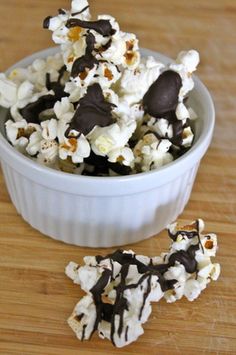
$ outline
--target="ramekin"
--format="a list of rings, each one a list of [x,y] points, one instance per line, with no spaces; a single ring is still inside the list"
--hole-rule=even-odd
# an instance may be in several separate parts
[[[115,177],[96,177],[80,176],[54,170],[40,165],[20,153],[9,144],[5,136],[4,123],[7,111],[1,108],[0,115],[0,155],[2,168],[7,188],[11,199],[19,214],[33,227],[42,233],[55,239],[72,244],[89,247],[109,247],[133,243],[143,240],[158,233],[181,214],[189,199],[200,161],[207,150],[211,141],[214,127],[215,117],[214,106],[210,94],[198,78],[194,77],[195,87],[190,96],[189,102],[197,113],[199,118],[195,122],[195,140],[191,149],[181,157],[167,165],[156,170],[129,176]],[[36,58],[44,58],[57,52],[59,48],[50,48],[37,53],[22,60],[7,71],[9,71],[16,67],[25,67],[32,63]],[[172,60],[158,53],[143,48],[142,55],[146,56],[151,55],[164,63],[168,63]]]

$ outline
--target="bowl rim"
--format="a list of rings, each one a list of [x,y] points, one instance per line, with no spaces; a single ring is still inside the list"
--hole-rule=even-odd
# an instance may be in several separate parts
[[[196,142],[187,152],[177,159],[157,169],[132,175],[118,176],[106,176],[102,177],[77,175],[60,171],[46,166],[41,165],[19,152],[7,141],[0,131],[0,159],[4,161],[4,157],[8,155],[7,159],[7,163],[15,167],[19,171],[24,171],[26,175],[25,169],[31,169],[30,176],[40,174],[52,179],[57,179],[61,189],[64,181],[65,185],[65,180],[70,184],[80,183],[84,186],[92,186],[97,182],[102,186],[113,188],[118,184],[122,183],[130,187],[132,184],[140,182],[144,179],[150,182],[156,177],[159,181],[159,185],[175,179],[172,173],[177,170],[185,171],[195,164],[197,159],[199,161],[205,153],[210,143],[213,133],[215,122],[215,110],[212,98],[208,90],[198,77],[193,76],[195,86],[194,90],[201,94],[201,96],[205,98],[204,102],[207,107],[208,115],[207,124],[203,120],[203,126],[200,134]],[[53,55],[59,52],[59,46],[48,48],[37,52],[19,61],[4,72],[7,74],[16,67],[25,67],[32,63],[35,59],[42,58]],[[141,48],[141,53],[143,57],[152,56],[165,63],[171,63],[173,60],[161,53],[147,49]],[[163,177],[166,180],[160,183]],[[42,186],[44,184],[41,180]],[[147,185],[146,190],[149,189]]]

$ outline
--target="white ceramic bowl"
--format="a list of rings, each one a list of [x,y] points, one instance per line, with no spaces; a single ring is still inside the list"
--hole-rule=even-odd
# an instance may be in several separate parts
[[[200,80],[194,77],[195,87],[190,96],[189,102],[198,114],[199,118],[195,123],[196,138],[192,147],[187,153],[173,162],[157,170],[130,176],[118,177],[97,177],[79,176],[57,171],[40,165],[19,153],[6,140],[4,130],[4,123],[7,111],[2,108],[0,114],[0,157],[5,180],[11,199],[19,214],[33,227],[46,235],[64,242],[89,247],[108,247],[137,242],[156,234],[176,219],[183,210],[189,199],[192,188],[200,161],[209,146],[213,133],[215,117],[213,102],[207,90]],[[33,60],[57,53],[58,48],[52,48],[40,52],[24,59],[11,68],[28,66]],[[164,63],[170,63],[170,59],[158,53],[147,50],[142,50],[142,56],[152,55]]]

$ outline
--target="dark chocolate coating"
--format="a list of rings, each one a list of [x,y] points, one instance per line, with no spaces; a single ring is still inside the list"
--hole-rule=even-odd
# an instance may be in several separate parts
[[[178,97],[180,89],[182,85],[182,81],[180,75],[173,71],[169,70],[162,73],[158,78],[150,87],[146,93],[143,98],[143,105],[145,112],[154,117],[159,118],[163,115],[167,113],[176,109],[178,102]]]
[[[47,95],[41,96],[36,102],[30,103],[23,108],[19,110],[20,113],[27,122],[30,123],[40,124],[39,115],[42,112],[48,109],[49,109],[53,108],[57,100],[56,96],[49,94]]]
[[[93,56],[92,52],[94,49],[95,42],[95,38],[93,34],[89,33],[86,37],[86,50],[85,55],[78,58],[74,61],[71,72],[71,76],[74,78],[76,77],[87,69],[91,69],[95,66],[94,65],[99,64],[98,60]]]
[[[120,164],[119,162],[115,163],[108,162],[108,164],[109,168],[117,174],[120,175],[124,176],[127,175],[131,174],[132,170],[131,167]]]
[[[93,296],[94,302],[96,306],[96,319],[94,325],[93,331],[92,334],[97,328],[99,323],[102,319],[102,317],[106,318],[107,320],[109,317],[109,311],[111,311],[111,308],[107,308],[110,306],[105,306],[102,301],[101,297],[104,290],[111,278],[111,270],[105,269],[100,277],[97,282],[90,291]]]
[[[67,21],[66,26],[67,27],[69,28],[78,26],[84,28],[94,30],[103,36],[106,37],[113,35],[115,32],[115,31],[112,27],[109,20],[103,20],[103,19],[96,21],[85,21],[78,19],[74,19],[72,18]]]
[[[50,109],[54,107],[55,103],[59,100],[61,100],[62,97],[69,96],[68,94],[64,92],[64,87],[65,86],[61,85],[60,81],[66,69],[64,65],[59,71],[59,76],[57,81],[55,82],[51,82],[49,73],[46,74],[46,88],[49,90],[53,90],[55,94],[55,95],[48,94],[48,95],[41,96],[36,102],[30,103],[23,108],[19,110],[19,111],[25,120],[29,123],[33,123],[40,124],[40,120],[39,117],[40,113],[46,110],[46,109]]]
[[[183,265],[185,268],[186,272],[191,273],[195,273],[193,272],[197,271],[197,262],[194,257],[190,255],[189,251],[187,251],[181,250],[171,255],[168,262],[169,266],[174,266],[176,261]]]
[[[114,105],[109,103],[105,101],[102,90],[99,84],[96,83],[88,87],[86,95],[81,99],[80,99],[78,107],[66,132],[66,136],[73,129],[85,135],[86,135],[97,125],[103,127],[111,125],[113,122],[111,111]]]

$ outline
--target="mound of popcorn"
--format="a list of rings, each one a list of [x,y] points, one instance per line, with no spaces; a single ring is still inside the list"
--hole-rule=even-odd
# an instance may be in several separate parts
[[[194,50],[180,52],[175,62],[165,65],[151,56],[141,57],[138,40],[135,34],[123,32],[115,18],[108,15],[99,15],[96,20],[91,19],[89,4],[87,0],[72,0],[70,10],[59,9],[57,16],[48,16],[43,22],[43,27],[52,32],[52,40],[61,47],[57,54],[44,59],[36,59],[28,68],[16,68],[8,74],[0,73],[0,105],[10,110],[10,118],[6,123],[6,134],[9,141],[17,150],[39,163],[58,170],[76,174],[102,176],[128,175],[152,170],[169,163],[183,154],[192,146],[194,138],[193,122],[198,116],[187,103],[187,98],[194,85],[192,75],[199,63],[199,53]]]
[[[66,275],[86,293],[76,305],[67,322],[80,340],[89,340],[96,330],[102,339],[109,339],[117,347],[123,347],[137,340],[144,332],[142,325],[148,320],[152,310],[151,302],[157,302],[163,298],[169,303],[179,300],[185,296],[190,302],[196,299],[212,280],[217,280],[220,273],[220,265],[212,262],[211,258],[215,256],[217,249],[217,236],[212,233],[203,235],[204,225],[203,220],[199,219],[188,225],[180,226],[177,222],[168,226],[168,234],[172,241],[168,252],[163,253],[159,256],[151,257],[136,254],[131,250],[118,250],[111,254],[104,256],[84,256],[84,265],[79,265],[74,262],[70,262],[65,269]]]

